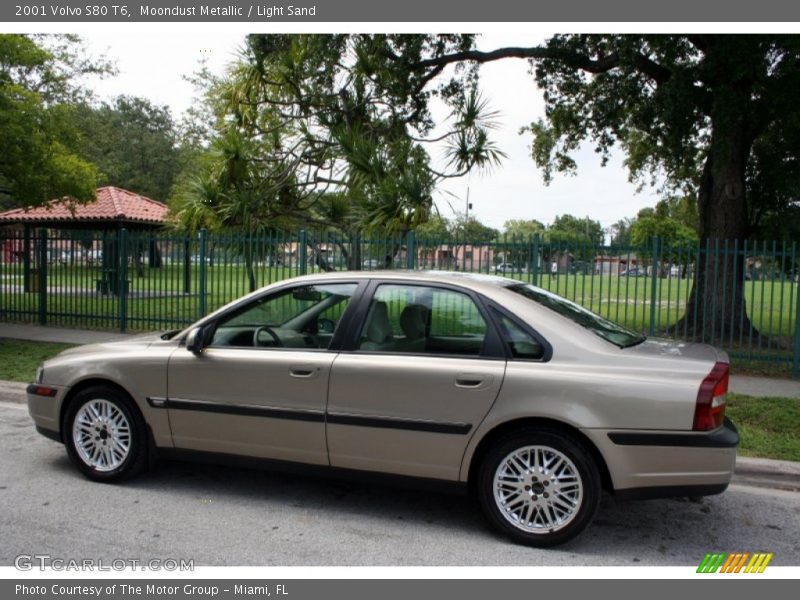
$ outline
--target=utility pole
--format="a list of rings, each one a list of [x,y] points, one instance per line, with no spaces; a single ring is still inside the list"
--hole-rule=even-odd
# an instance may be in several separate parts
[[[470,192],[470,188],[468,183],[466,197],[466,207],[464,227],[464,242],[462,259],[462,263],[461,267],[462,271],[466,271],[466,265],[467,247],[468,243],[467,238],[467,230],[469,218],[469,212],[472,206],[469,200]],[[474,245],[473,250],[474,252]]]

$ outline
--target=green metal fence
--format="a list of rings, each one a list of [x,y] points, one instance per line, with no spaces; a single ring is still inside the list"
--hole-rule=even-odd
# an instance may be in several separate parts
[[[320,271],[398,269],[454,270],[501,275],[548,289],[621,324],[650,335],[707,342],[725,348],[733,357],[756,363],[770,363],[797,376],[800,351],[800,302],[798,286],[800,259],[796,242],[709,240],[690,246],[671,246],[654,239],[644,247],[597,246],[586,243],[548,240],[537,236],[479,242],[456,239],[427,239],[411,233],[385,238],[300,231],[253,235],[200,233],[196,235],[127,231],[8,231],[0,231],[0,320],[85,328],[133,331],[182,327],[222,305],[264,285],[298,275]]]

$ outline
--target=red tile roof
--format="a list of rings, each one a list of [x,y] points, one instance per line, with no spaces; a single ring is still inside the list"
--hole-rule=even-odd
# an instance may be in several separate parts
[[[109,186],[96,189],[96,200],[85,204],[78,204],[68,199],[54,200],[40,207],[19,208],[0,213],[0,222],[18,223],[55,222],[120,221],[142,223],[164,223],[168,210],[167,205],[124,189]]]

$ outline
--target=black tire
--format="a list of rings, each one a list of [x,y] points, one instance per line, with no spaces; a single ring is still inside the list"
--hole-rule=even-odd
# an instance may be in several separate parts
[[[64,441],[69,457],[81,472],[89,479],[100,482],[118,482],[135,476],[144,471],[148,464],[148,441],[147,428],[139,410],[127,394],[113,386],[97,385],[80,391],[72,399],[66,410],[62,427]],[[76,419],[85,406],[103,400],[120,412],[129,426],[128,449],[122,460],[111,468],[98,468],[87,462],[74,435],[74,427]]]
[[[522,544],[539,547],[547,547],[561,544],[575,537],[590,524],[598,509],[602,487],[598,468],[592,456],[579,441],[565,432],[547,427],[531,427],[516,431],[500,439],[490,448],[480,464],[477,480],[477,494],[483,513],[495,529]],[[527,526],[514,516],[514,507],[524,505],[522,494],[527,494],[534,500],[528,504],[548,502],[550,485],[560,485],[549,476],[544,478],[540,473],[536,480],[536,469],[531,472],[520,470],[521,486],[528,485],[528,491],[512,492],[504,509],[499,498],[502,492],[495,493],[495,475],[511,454],[533,446],[548,449],[561,454],[571,462],[580,479],[581,490],[578,503],[569,515],[563,517],[563,523],[551,528],[542,524],[544,520],[544,509],[531,508],[529,515],[540,521],[538,525],[529,521]],[[547,512],[548,517],[556,516],[554,512]]]

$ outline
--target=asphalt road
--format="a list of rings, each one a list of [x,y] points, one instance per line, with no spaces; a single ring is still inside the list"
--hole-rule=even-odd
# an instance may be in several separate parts
[[[175,462],[161,463],[155,472],[121,486],[89,483],[70,464],[62,446],[36,434],[24,405],[0,402],[0,565],[10,565],[18,554],[46,554],[63,559],[194,559],[196,565],[696,565],[707,551],[773,551],[773,565],[800,565],[800,493],[733,485],[725,494],[696,501],[681,499],[620,502],[606,496],[595,521],[579,538],[557,549],[539,550],[515,545],[491,532],[474,504],[466,496],[319,478]]]

